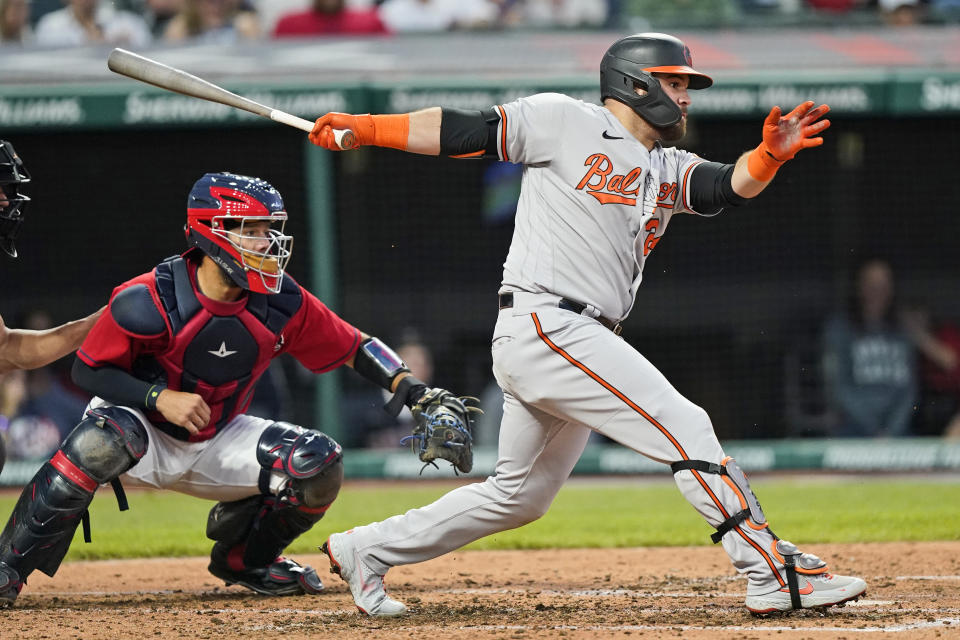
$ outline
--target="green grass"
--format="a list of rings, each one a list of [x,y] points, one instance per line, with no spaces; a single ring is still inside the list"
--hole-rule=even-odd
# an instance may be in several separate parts
[[[753,483],[775,532],[795,543],[960,540],[960,484],[909,479],[896,481],[835,481],[827,480],[761,480]],[[626,480],[595,484],[572,483],[563,489],[545,517],[522,528],[497,534],[471,544],[470,549],[499,549],[577,547],[614,547],[709,544],[711,529],[684,500],[672,483],[631,483]],[[211,543],[205,536],[206,514],[213,503],[170,492],[129,492],[130,511],[119,513],[109,487],[100,490],[91,507],[93,544],[84,544],[79,531],[67,559],[206,555]],[[333,507],[315,528],[292,545],[291,553],[313,553],[328,533],[379,520],[431,502],[448,491],[452,485],[399,482],[392,486],[347,483]],[[0,496],[0,511],[6,516],[11,510],[17,496],[8,493]]]

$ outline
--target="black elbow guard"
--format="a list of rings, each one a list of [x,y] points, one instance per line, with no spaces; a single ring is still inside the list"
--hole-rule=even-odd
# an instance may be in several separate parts
[[[396,376],[409,370],[398,355],[388,346],[377,338],[371,337],[361,342],[354,358],[354,370],[363,377],[389,391]]]
[[[710,162],[702,162],[693,169],[690,180],[690,187],[691,191],[690,202],[694,211],[701,214],[708,215],[718,213],[724,206],[742,206],[751,200],[741,196],[735,192],[732,186],[732,176],[735,165]]]
[[[394,380],[400,374],[409,372],[409,370],[396,353],[388,346],[377,338],[368,338],[362,342],[356,353],[354,360],[354,370],[363,377],[390,391]],[[411,406],[423,395],[427,388],[425,384],[412,375],[408,375],[399,382],[392,398],[384,407],[394,417],[398,416],[404,405]]]
[[[440,140],[440,153],[447,156],[477,158],[485,157],[497,159],[496,134],[500,119],[496,110],[492,108],[480,111],[451,108],[442,108]]]

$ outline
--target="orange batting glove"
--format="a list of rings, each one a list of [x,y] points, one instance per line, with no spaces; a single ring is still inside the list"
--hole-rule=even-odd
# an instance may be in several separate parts
[[[823,138],[816,135],[830,127],[830,120],[818,120],[830,110],[826,103],[814,108],[814,101],[805,101],[785,116],[781,116],[780,106],[774,106],[765,120],[762,128],[763,142],[748,156],[748,171],[754,179],[764,182],[771,180],[779,168],[788,160],[793,158],[797,152],[803,149],[823,145]]]
[[[372,115],[368,114],[356,115],[335,112],[331,112],[317,119],[308,137],[313,144],[335,151],[341,150],[334,137],[334,130],[348,129],[354,133],[354,142],[349,148],[354,149],[364,145],[372,145],[406,150],[409,131],[409,114]]]

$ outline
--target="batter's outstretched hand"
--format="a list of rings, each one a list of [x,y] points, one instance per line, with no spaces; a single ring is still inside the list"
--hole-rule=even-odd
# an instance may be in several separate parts
[[[825,104],[815,107],[813,101],[806,101],[783,117],[779,106],[774,106],[763,124],[763,140],[770,154],[781,163],[793,158],[799,150],[823,145],[823,138],[818,135],[830,126],[830,120],[819,119],[829,112],[829,106]]]
[[[342,151],[334,135],[334,129],[343,130],[351,130],[354,134],[354,143],[348,148],[355,149],[364,144],[374,136],[374,126],[370,115],[357,116],[349,114],[336,112],[330,112],[316,120],[313,128],[308,137],[313,144],[334,151]]]
[[[211,412],[209,407],[200,395],[192,393],[176,391],[169,389],[163,389],[157,399],[156,408],[168,422],[185,428],[190,434],[195,435],[209,423]]]

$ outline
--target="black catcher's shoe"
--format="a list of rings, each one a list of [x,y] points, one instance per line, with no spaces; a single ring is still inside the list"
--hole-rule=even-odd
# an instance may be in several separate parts
[[[20,592],[24,584],[15,570],[4,562],[0,561],[0,609],[8,607],[14,603]]]
[[[218,542],[213,548],[208,569],[213,575],[224,580],[228,586],[235,584],[241,585],[261,594],[271,596],[284,596],[308,594],[318,594],[323,590],[323,585],[315,570],[308,566],[302,566],[290,559],[279,557],[267,567],[247,567],[235,568],[238,561],[232,566],[230,560],[230,549]]]

